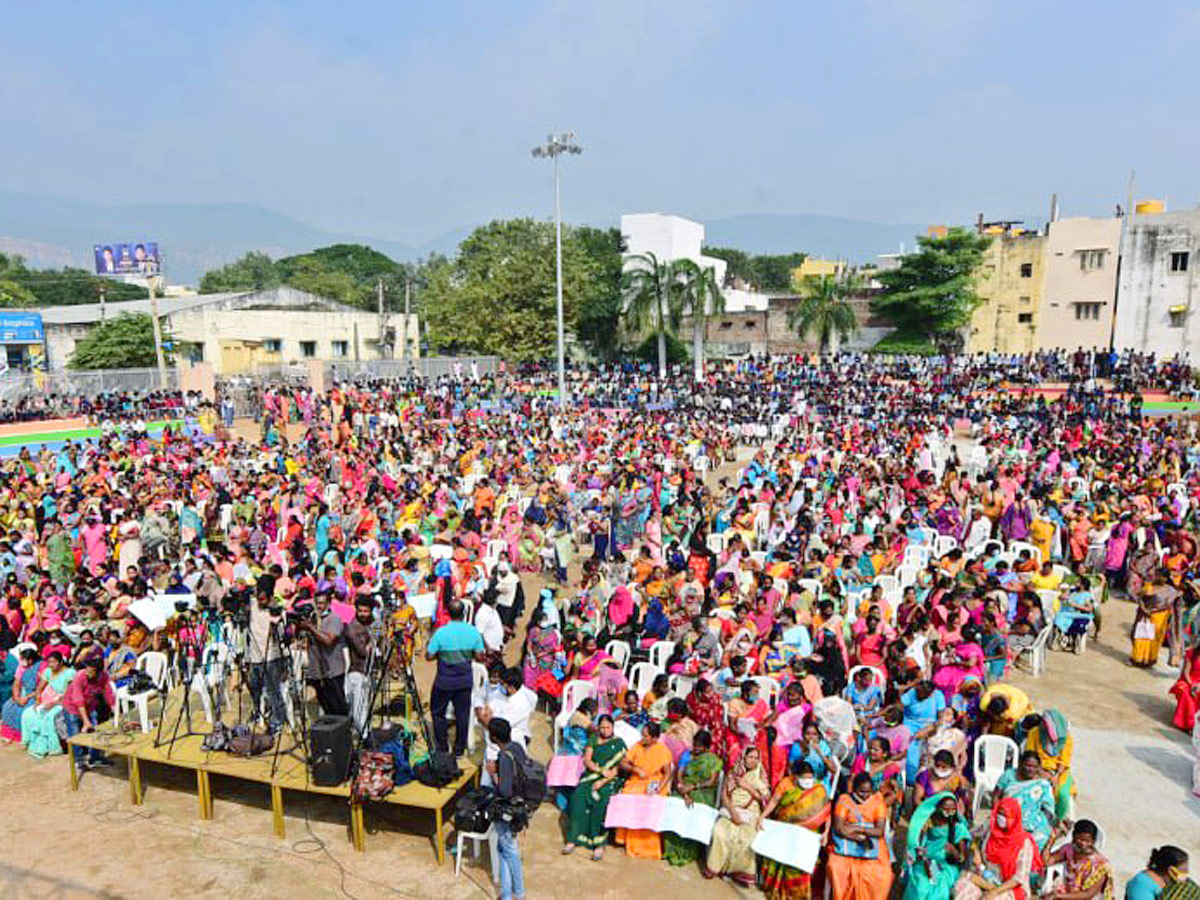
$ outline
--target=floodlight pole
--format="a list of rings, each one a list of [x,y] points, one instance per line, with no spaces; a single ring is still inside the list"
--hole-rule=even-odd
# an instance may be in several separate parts
[[[582,147],[576,144],[572,131],[562,134],[548,136],[547,143],[533,148],[532,153],[535,158],[550,156],[554,164],[555,204],[556,269],[557,360],[558,400],[560,408],[565,409],[568,400],[565,367],[565,324],[563,291],[560,173],[559,156],[566,152],[576,156],[582,152]]]
[[[147,280],[154,339],[156,358],[159,380],[159,386],[161,390],[166,390],[167,384],[165,358],[162,343],[161,327],[158,313],[157,294],[157,276],[151,276]]]

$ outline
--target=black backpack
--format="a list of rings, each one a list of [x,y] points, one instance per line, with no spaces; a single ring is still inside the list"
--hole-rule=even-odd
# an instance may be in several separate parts
[[[432,787],[441,788],[445,787],[460,777],[462,773],[458,766],[456,758],[452,753],[445,751],[432,751],[427,758],[413,767],[413,773],[415,777],[421,784]]]
[[[486,832],[492,820],[490,809],[495,797],[491,789],[482,787],[468,789],[458,800],[456,804],[453,819],[455,829],[462,832],[481,833]]]
[[[514,783],[513,787],[514,797],[522,799],[531,814],[545,798],[547,794],[547,778],[546,767],[530,757],[527,753],[515,754],[508,750],[502,750],[511,758],[514,768]]]

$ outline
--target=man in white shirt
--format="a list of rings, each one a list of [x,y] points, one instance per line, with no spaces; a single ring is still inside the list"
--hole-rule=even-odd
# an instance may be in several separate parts
[[[507,560],[500,560],[496,567],[497,576],[495,585],[497,610],[502,621],[507,628],[515,631],[517,619],[522,611],[517,601],[521,584],[519,576],[511,570],[511,566]]]
[[[502,695],[489,697],[484,707],[475,711],[487,734],[487,727],[492,718],[502,718],[510,724],[513,741],[527,748],[531,739],[530,718],[537,705],[537,694],[525,686],[522,670],[514,667],[505,670],[501,677]],[[485,748],[484,763],[494,763],[498,755],[498,748],[488,739]],[[486,764],[481,782],[486,786],[490,786]]]
[[[474,625],[483,637],[486,654],[498,659],[503,650],[505,635],[503,623],[495,607],[495,599],[486,596],[481,602],[475,614]]]

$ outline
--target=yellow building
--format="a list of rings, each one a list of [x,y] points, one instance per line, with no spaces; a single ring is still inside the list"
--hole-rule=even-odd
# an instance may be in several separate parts
[[[1044,277],[1046,237],[1035,231],[1026,231],[1010,223],[980,224],[979,232],[991,239],[976,276],[975,291],[982,301],[974,312],[969,326],[966,345],[969,352],[1030,353],[1038,347],[1036,332]]]
[[[846,268],[846,263],[843,261],[812,258],[806,258],[799,267],[793,269],[791,275],[793,286],[797,288],[802,284],[805,278],[812,276],[842,275]]]

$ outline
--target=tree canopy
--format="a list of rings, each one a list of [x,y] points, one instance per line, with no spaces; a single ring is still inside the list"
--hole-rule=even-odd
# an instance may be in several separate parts
[[[497,220],[476,229],[461,244],[455,260],[439,260],[424,267],[421,306],[432,345],[439,350],[493,353],[519,360],[543,359],[553,355],[556,339],[554,224],[527,219]],[[567,330],[573,330],[579,306],[603,275],[574,229],[563,230],[564,312]]]
[[[619,228],[605,229],[583,226],[571,230],[574,235],[597,268],[596,276],[590,283],[580,303],[576,318],[576,332],[579,339],[600,359],[610,360],[617,356],[620,345],[620,325],[622,309],[621,282],[622,276],[624,243]]]
[[[800,252],[770,255],[752,255],[736,248],[705,247],[701,250],[704,255],[722,259],[727,262],[726,279],[738,278],[762,292],[790,292],[792,288],[792,271],[802,264],[807,255]]]
[[[833,348],[836,340],[850,338],[858,329],[857,319],[848,299],[861,292],[864,287],[861,277],[852,272],[843,276],[827,275],[805,277],[800,286],[802,298],[798,304],[787,312],[787,323],[803,341],[810,333],[816,336],[822,355]]]
[[[944,338],[966,326],[980,300],[974,289],[974,276],[990,240],[963,228],[952,228],[943,237],[918,237],[918,250],[901,257],[898,268],[880,272],[875,276],[884,288],[872,301],[872,309],[892,321],[902,333]]]
[[[0,254],[0,307],[29,307],[85,304],[98,302],[102,288],[108,301],[120,301],[145,298],[148,292],[142,287],[97,276],[83,269],[67,267],[56,269],[30,269],[19,255]]]
[[[73,369],[105,369],[153,367],[157,364],[154,341],[153,324],[150,315],[126,313],[96,324],[87,333],[77,344],[68,365]],[[169,339],[169,334],[163,333],[164,345]]]
[[[385,302],[390,310],[399,308],[405,279],[413,276],[412,268],[368,246],[355,244],[337,244],[273,261],[264,253],[252,251],[235,261],[205,274],[200,281],[201,293],[261,290],[286,285],[344,303],[370,309],[378,308],[378,282],[384,282]]]

